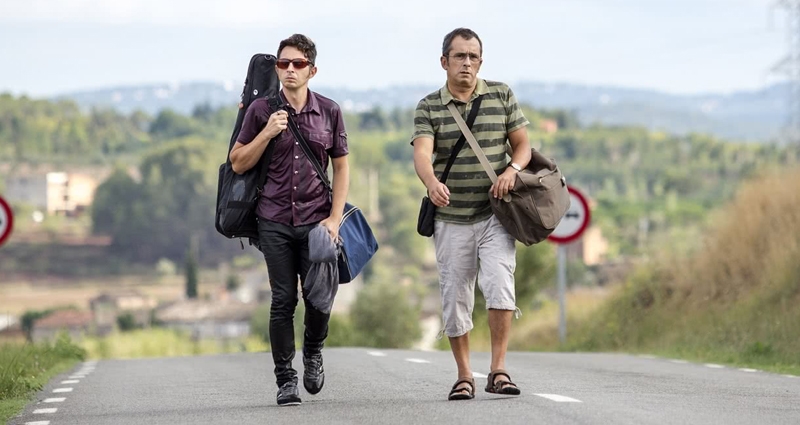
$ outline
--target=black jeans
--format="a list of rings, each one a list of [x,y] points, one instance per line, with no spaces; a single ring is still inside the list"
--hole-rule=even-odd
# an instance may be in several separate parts
[[[302,283],[304,282],[311,264],[309,257],[308,234],[317,224],[295,227],[266,220],[259,218],[259,237],[261,246],[267,265],[272,294],[269,329],[272,354],[275,366],[274,370],[278,387],[289,381],[297,382],[297,371],[291,367],[295,354],[295,339],[293,321],[298,298],[298,274]],[[306,353],[317,353],[321,351],[328,332],[328,323],[330,316],[314,309],[303,294],[305,305],[305,327],[303,348]]]

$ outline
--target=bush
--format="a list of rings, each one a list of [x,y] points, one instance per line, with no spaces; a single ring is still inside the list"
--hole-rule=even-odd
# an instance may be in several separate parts
[[[350,317],[355,333],[354,338],[357,345],[385,348],[409,348],[421,337],[422,333],[418,308],[409,302],[410,295],[407,288],[387,283],[375,283],[366,287],[359,293],[350,313]]]

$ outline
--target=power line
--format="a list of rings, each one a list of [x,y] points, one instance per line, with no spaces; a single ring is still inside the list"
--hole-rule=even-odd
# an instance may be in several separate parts
[[[774,5],[787,11],[787,25],[789,48],[789,53],[771,69],[773,72],[780,73],[788,76],[790,89],[788,101],[788,122],[783,134],[783,138],[785,142],[800,144],[800,0],[780,0]]]

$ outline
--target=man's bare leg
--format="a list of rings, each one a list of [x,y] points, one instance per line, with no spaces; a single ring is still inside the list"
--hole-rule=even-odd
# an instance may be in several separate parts
[[[514,311],[510,310],[500,310],[490,309],[488,313],[488,319],[491,336],[491,348],[492,352],[491,367],[491,372],[500,369],[505,369],[505,359],[508,345],[511,322]],[[495,377],[495,383],[499,380],[507,380],[506,376]]]
[[[470,379],[473,377],[470,364],[469,341],[469,332],[459,337],[449,337],[450,344],[458,369],[458,380],[466,378]],[[466,394],[470,393],[469,384],[463,383],[457,387],[464,389],[463,393]]]

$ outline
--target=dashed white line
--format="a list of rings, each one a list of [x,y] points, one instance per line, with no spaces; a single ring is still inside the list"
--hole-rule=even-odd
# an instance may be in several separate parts
[[[570,397],[554,394],[534,394],[534,395],[548,399],[557,402],[574,402],[581,403],[581,401]]]
[[[747,368],[740,368],[739,370],[743,372],[751,373],[758,372],[758,370],[757,369]]]
[[[43,408],[41,409],[37,409],[33,411],[33,414],[48,414],[57,413],[55,412],[59,409],[55,408]]]
[[[59,398],[48,398],[42,401],[45,403],[60,403],[65,401],[67,399],[63,397]]]
[[[677,364],[687,364],[688,362],[689,361],[677,359],[673,359],[669,361]]]
[[[725,367],[722,365],[707,363],[709,364],[705,364],[706,367],[717,369],[721,369]]]
[[[67,388],[57,388],[53,390],[53,393],[59,393],[72,392],[73,390],[73,388],[69,387]]]
[[[70,376],[69,379],[82,379],[86,377],[85,375],[72,375],[74,376]]]
[[[366,353],[371,356],[380,357],[386,357],[387,355],[386,353],[375,351],[370,351]]]
[[[407,358],[406,361],[413,363],[418,363],[422,364],[426,363],[430,363],[430,361],[422,359],[412,358]]]
[[[25,425],[49,425],[50,423],[50,421],[35,421],[31,422],[26,422]]]
[[[76,379],[71,379],[73,380],[69,380],[61,381],[61,384],[76,384],[80,382],[80,381]]]
[[[473,377],[476,378],[488,378],[488,375],[482,374],[483,373],[473,372]]]

